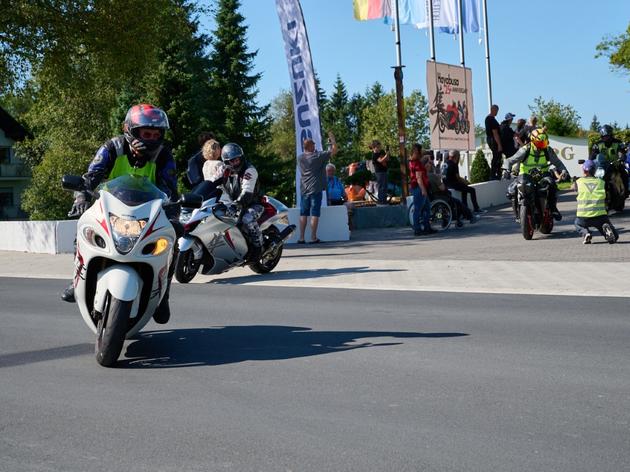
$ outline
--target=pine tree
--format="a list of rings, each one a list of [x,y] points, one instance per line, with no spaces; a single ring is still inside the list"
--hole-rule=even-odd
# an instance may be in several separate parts
[[[323,124],[324,132],[331,131],[335,134],[336,139],[341,148],[342,152],[347,149],[351,141],[349,102],[347,90],[345,84],[338,73],[333,87],[333,91],[327,103],[327,106],[323,115],[324,117]]]
[[[596,115],[594,115],[590,126],[590,130],[595,132],[599,132],[601,125]]]
[[[246,45],[247,35],[247,27],[244,23],[244,18],[239,12],[241,0],[219,0],[215,13],[216,28],[212,35],[211,43],[213,47],[210,57],[211,72],[210,81],[214,98],[212,122],[216,125],[216,133],[225,142],[236,142],[241,145],[248,157],[255,158],[257,144],[264,141],[269,128],[268,107],[261,107],[256,103],[257,84],[262,74],[252,73],[253,63],[258,51],[249,52]]]

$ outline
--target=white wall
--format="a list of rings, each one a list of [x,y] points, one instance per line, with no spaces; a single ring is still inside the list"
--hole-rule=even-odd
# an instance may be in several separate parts
[[[347,210],[345,206],[328,206],[321,208],[321,214],[318,226],[317,237],[322,241],[348,241],[350,238],[350,231],[349,231]],[[289,211],[289,222],[296,225],[296,229],[287,242],[292,243],[296,243],[299,237],[299,208],[291,208]],[[305,240],[309,241],[311,237],[310,234],[310,216],[307,221],[307,227],[305,233]]]
[[[29,252],[55,254],[57,250],[56,247],[56,228],[57,222],[53,221],[2,221],[0,224],[0,234],[2,234],[2,238],[0,238],[0,250],[22,251]]]

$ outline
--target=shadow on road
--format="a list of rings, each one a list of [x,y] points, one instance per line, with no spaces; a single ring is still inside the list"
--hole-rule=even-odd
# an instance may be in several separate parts
[[[62,359],[89,354],[94,352],[94,345],[86,343],[29,351],[0,355],[0,368],[11,367],[47,361]]]
[[[275,271],[264,275],[254,274],[245,276],[217,279],[213,279],[206,283],[223,284],[240,284],[255,281],[278,280],[314,279],[333,276],[343,274],[357,274],[387,272],[403,272],[407,269],[371,269],[365,265],[361,267],[354,267],[331,269],[309,269],[305,270]]]
[[[450,332],[418,333],[412,332],[346,331],[313,331],[309,328],[303,327],[260,325],[262,326],[233,326],[165,331],[157,331],[141,333],[139,339],[129,343],[125,353],[126,358],[119,361],[118,366],[125,368],[159,368],[221,365],[249,361],[262,361],[288,359],[342,352],[361,348],[391,346],[402,342],[358,342],[367,338],[443,338],[468,336],[464,333]]]

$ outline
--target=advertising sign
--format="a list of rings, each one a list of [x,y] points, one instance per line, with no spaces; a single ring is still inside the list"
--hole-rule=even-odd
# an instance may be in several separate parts
[[[472,94],[472,73],[471,69],[427,60],[427,83],[431,137],[431,145],[432,149],[447,150],[453,149],[460,150],[475,150],[474,116]]]

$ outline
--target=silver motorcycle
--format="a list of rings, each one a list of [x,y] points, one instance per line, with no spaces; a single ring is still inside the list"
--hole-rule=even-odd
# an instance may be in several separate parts
[[[204,201],[199,208],[190,211],[182,210],[180,221],[184,227],[184,235],[178,240],[179,252],[175,270],[175,278],[181,283],[189,283],[201,269],[203,275],[211,275],[225,272],[233,268],[248,265],[256,273],[263,274],[272,271],[281,259],[284,243],[295,229],[295,225],[290,225],[288,219],[288,208],[276,199],[265,195],[262,202],[264,211],[258,221],[263,237],[263,246],[260,258],[253,260],[249,259],[250,249],[247,240],[239,228],[239,215],[231,210],[230,203],[218,201],[214,198]],[[197,199],[201,199],[200,195],[188,194],[183,199],[182,207],[186,207],[188,202],[192,208],[198,205]]]

